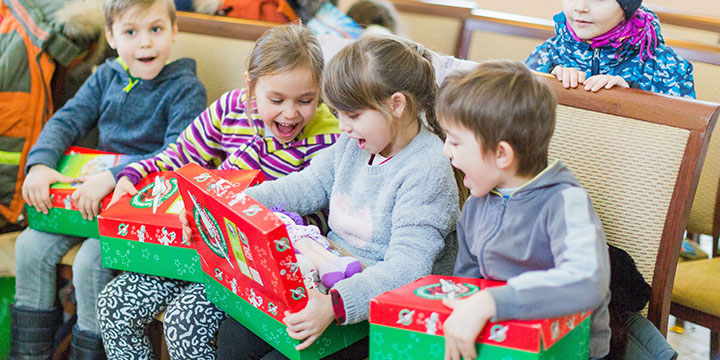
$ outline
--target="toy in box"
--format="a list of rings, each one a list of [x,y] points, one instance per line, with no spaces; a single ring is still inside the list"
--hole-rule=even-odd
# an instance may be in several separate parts
[[[200,255],[208,299],[290,359],[319,359],[346,347],[367,335],[367,323],[342,326],[331,324],[311,346],[301,351],[294,350],[301,341],[290,338],[282,321],[285,311],[296,312],[304,308],[307,302],[308,292],[299,269],[295,253],[284,224],[274,213],[244,193],[242,188],[234,187],[219,177],[198,166],[187,165],[178,171],[178,182],[184,201],[188,218],[192,220],[193,240]]]
[[[47,215],[37,211],[31,206],[26,204],[26,211],[29,227],[36,230],[52,233],[95,238],[99,237],[97,219],[85,220],[73,202],[71,196],[80,184],[75,182],[72,183],[56,183],[51,185],[49,190],[52,203]],[[115,154],[92,149],[72,146],[68,149],[58,162],[57,171],[66,176],[74,178],[101,172],[109,169],[123,162],[124,155]],[[108,194],[101,202],[101,209],[105,208],[109,202],[112,194]]]
[[[442,304],[442,300],[447,297],[460,298],[468,296],[488,287],[503,285],[503,282],[447,276],[431,275],[417,280],[409,284],[382,294],[371,300],[370,307],[370,359],[387,359],[391,358],[414,359],[444,359],[445,341],[443,337],[443,324],[452,311]],[[589,349],[590,312],[556,318],[528,321],[516,321],[488,322],[476,340],[476,349],[479,359],[588,359]]]
[[[110,208],[103,212],[99,218],[99,229],[103,267],[130,271],[188,281],[203,282],[198,255],[194,245],[187,239],[183,239],[179,215],[184,209],[183,200],[179,193],[175,171],[152,173],[135,187],[139,190],[136,195],[124,197]],[[228,182],[233,182],[237,188],[244,188],[258,184],[264,180],[263,174],[256,170],[204,170],[216,173]]]

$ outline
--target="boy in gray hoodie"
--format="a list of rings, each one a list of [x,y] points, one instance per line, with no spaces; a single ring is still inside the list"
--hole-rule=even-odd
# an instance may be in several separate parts
[[[474,341],[488,320],[527,319],[549,318],[592,310],[590,340],[590,358],[600,358],[608,354],[610,334],[608,308],[610,271],[607,246],[601,224],[588,195],[568,168],[558,161],[548,165],[548,146],[554,130],[556,101],[552,91],[519,61],[484,62],[473,72],[451,76],[444,83],[438,95],[438,117],[447,137],[442,150],[454,166],[465,172],[464,185],[470,189],[472,195],[466,202],[457,225],[459,248],[454,275],[507,281],[506,285],[490,288],[462,300],[448,300],[444,303],[454,310],[444,324],[446,343],[446,359],[474,359],[476,354]]]
[[[129,163],[150,157],[175,141],[179,134],[206,106],[206,92],[196,73],[194,60],[182,59],[168,63],[171,47],[178,30],[175,20],[175,8],[172,0],[104,0],[106,38],[111,47],[118,51],[119,57],[105,62],[87,80],[72,99],[52,116],[29,153],[25,167],[27,174],[22,190],[24,200],[40,212],[47,213],[50,206],[49,187],[52,183],[74,181],[54,170],[59,159],[69,146],[81,139],[97,125],[99,132],[99,150],[132,155],[125,158]],[[113,277],[112,270],[102,268],[99,240],[47,233],[27,228],[18,238],[16,244],[16,302],[11,306],[12,324],[9,358],[49,358],[62,310],[56,307],[56,266],[64,254],[75,244],[83,243],[73,263],[73,281],[77,303],[78,320],[72,335],[72,356],[76,359],[102,359],[104,354],[96,312],[97,295]],[[79,179],[82,183],[71,197],[84,218],[91,220],[98,215],[100,200],[114,189],[116,175],[126,164],[120,164],[106,171]]]

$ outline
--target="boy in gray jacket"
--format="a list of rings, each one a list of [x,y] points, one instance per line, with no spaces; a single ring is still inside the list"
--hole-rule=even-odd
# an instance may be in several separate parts
[[[490,288],[462,300],[448,300],[445,304],[454,310],[444,324],[446,343],[446,359],[476,358],[474,341],[488,320],[527,319],[549,318],[592,310],[590,341],[590,358],[600,358],[608,354],[610,334],[608,309],[610,270],[604,232],[588,195],[568,168],[558,161],[548,165],[548,146],[554,130],[556,102],[553,92],[519,61],[483,62],[474,72],[448,77],[438,95],[438,117],[447,137],[442,150],[454,166],[465,172],[464,185],[470,189],[472,196],[466,202],[457,225],[459,248],[454,275],[507,281],[506,285]]]
[[[58,161],[67,148],[97,126],[99,131],[99,150],[130,155],[125,159],[130,162],[150,157],[175,141],[179,134],[205,107],[207,102],[205,89],[197,77],[193,59],[182,59],[167,63],[172,45],[178,30],[175,20],[175,8],[172,0],[105,0],[103,4],[107,42],[118,51],[119,57],[105,62],[88,79],[73,98],[48,121],[30,152],[25,167],[27,174],[22,190],[24,200],[38,211],[47,213],[50,206],[49,187],[52,183],[74,181],[54,170]],[[77,359],[101,359],[104,355],[96,312],[97,295],[112,278],[112,270],[102,268],[99,240],[47,233],[27,228],[18,238],[16,244],[16,302],[11,306],[12,326],[9,358],[49,358],[61,314],[56,305],[56,266],[64,254],[75,244],[83,243],[73,263],[73,281],[77,303],[78,320],[72,335],[72,358]],[[84,218],[91,220],[98,215],[100,200],[114,188],[116,175],[126,164],[119,164],[110,170],[80,178],[82,183],[71,197]]]

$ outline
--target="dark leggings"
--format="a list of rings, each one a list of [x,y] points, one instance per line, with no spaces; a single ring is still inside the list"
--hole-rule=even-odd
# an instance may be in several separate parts
[[[217,359],[266,360],[271,360],[288,359],[285,356],[232,318],[228,318],[221,325],[218,332],[218,346]],[[368,345],[369,347],[368,337],[367,336],[346,348],[326,357],[325,359],[350,360],[367,358],[369,353]]]

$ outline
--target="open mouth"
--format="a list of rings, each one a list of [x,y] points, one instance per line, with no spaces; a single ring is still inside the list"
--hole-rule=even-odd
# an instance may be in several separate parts
[[[143,63],[149,63],[155,60],[157,58],[155,57],[141,57],[143,58],[138,58],[138,62],[139,61]]]
[[[276,122],[276,127],[278,131],[281,136],[292,136],[298,126],[298,124],[291,124]]]
[[[358,139],[358,145],[360,149],[364,149],[366,144],[366,140],[364,139]]]

